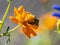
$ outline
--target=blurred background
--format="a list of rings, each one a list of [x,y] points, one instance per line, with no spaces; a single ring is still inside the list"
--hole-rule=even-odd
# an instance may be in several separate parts
[[[17,8],[22,5],[24,6],[25,10],[31,12],[33,14],[39,19],[40,16],[45,14],[45,13],[53,11],[52,7],[51,9],[52,5],[56,4],[60,5],[60,0],[13,0],[12,4],[11,2],[11,7],[8,14],[7,19],[5,21],[5,26],[3,30],[3,33],[7,27],[10,26],[10,28],[12,28],[18,24],[16,24],[14,23],[9,20],[9,15],[13,15],[14,11],[13,13],[14,7],[18,7]],[[17,29],[17,30],[12,33],[11,36],[11,42],[7,44],[8,45],[60,45],[60,35],[52,31],[49,35],[48,32],[45,33],[41,35],[37,35],[37,36],[30,39],[28,38]],[[0,20],[1,20],[3,16],[8,4],[7,0],[0,0]],[[1,37],[0,40],[0,45],[6,45],[6,40],[7,40],[7,37]],[[1,31],[0,33],[2,33]]]

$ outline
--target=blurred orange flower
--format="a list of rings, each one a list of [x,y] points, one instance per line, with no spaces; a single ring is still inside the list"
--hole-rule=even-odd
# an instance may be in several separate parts
[[[39,0],[40,2],[44,4],[49,2],[49,0]]]
[[[10,16],[9,15],[9,19],[13,21],[13,22],[18,24],[21,25],[23,31],[25,35],[29,37],[30,39],[31,37],[31,35],[36,36],[37,35],[35,31],[33,30],[36,30],[38,26],[36,25],[29,24],[28,22],[34,22],[35,16],[28,12],[25,12],[24,8],[25,7],[21,6],[17,9],[18,8],[14,7],[14,16],[16,17]]]
[[[57,22],[57,18],[54,16],[52,16],[52,12],[50,12],[48,13],[43,15],[40,19],[41,21],[39,22],[42,22],[43,26],[44,27],[50,29],[48,30],[53,30],[56,26]]]

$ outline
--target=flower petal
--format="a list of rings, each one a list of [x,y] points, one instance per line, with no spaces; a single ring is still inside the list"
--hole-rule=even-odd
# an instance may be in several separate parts
[[[18,15],[18,11],[16,7],[14,7],[14,15],[17,16]]]
[[[26,28],[23,28],[23,30],[24,34],[28,36],[30,39],[32,34],[33,37],[34,36],[36,36],[37,35],[35,31],[33,31],[35,30],[31,28],[30,25],[26,24]]]
[[[14,23],[18,23],[18,21],[15,17],[11,16],[9,16],[9,19],[13,21]]]
[[[21,14],[23,14],[23,12],[25,12],[24,8],[25,7],[21,6],[18,8],[18,12]]]

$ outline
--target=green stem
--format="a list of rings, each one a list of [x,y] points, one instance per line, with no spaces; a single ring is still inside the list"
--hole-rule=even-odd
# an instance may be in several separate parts
[[[13,32],[14,31],[19,27],[21,26],[19,25],[17,25],[17,26],[10,30],[9,33]],[[0,37],[5,36],[4,34],[0,34]]]
[[[10,3],[12,2],[9,2],[9,3],[6,10],[2,19],[2,22],[0,26],[0,31],[2,28],[2,26],[7,16],[8,12],[10,8]]]
[[[21,26],[19,25],[17,25],[17,26],[10,30],[9,32],[13,32],[14,31],[19,27]]]
[[[60,35],[60,19],[58,19],[57,26],[57,30]]]

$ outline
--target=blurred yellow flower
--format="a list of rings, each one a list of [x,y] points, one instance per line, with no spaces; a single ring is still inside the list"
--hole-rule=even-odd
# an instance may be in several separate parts
[[[14,7],[14,16],[16,17],[10,16],[9,15],[9,19],[13,21],[13,22],[18,24],[21,25],[23,31],[25,35],[29,37],[30,39],[31,37],[31,35],[36,36],[37,35],[35,31],[33,30],[36,30],[38,26],[38,25],[29,24],[29,22],[34,22],[35,16],[33,15],[29,12],[25,12],[24,8],[25,7],[21,6],[17,9],[18,8]]]

